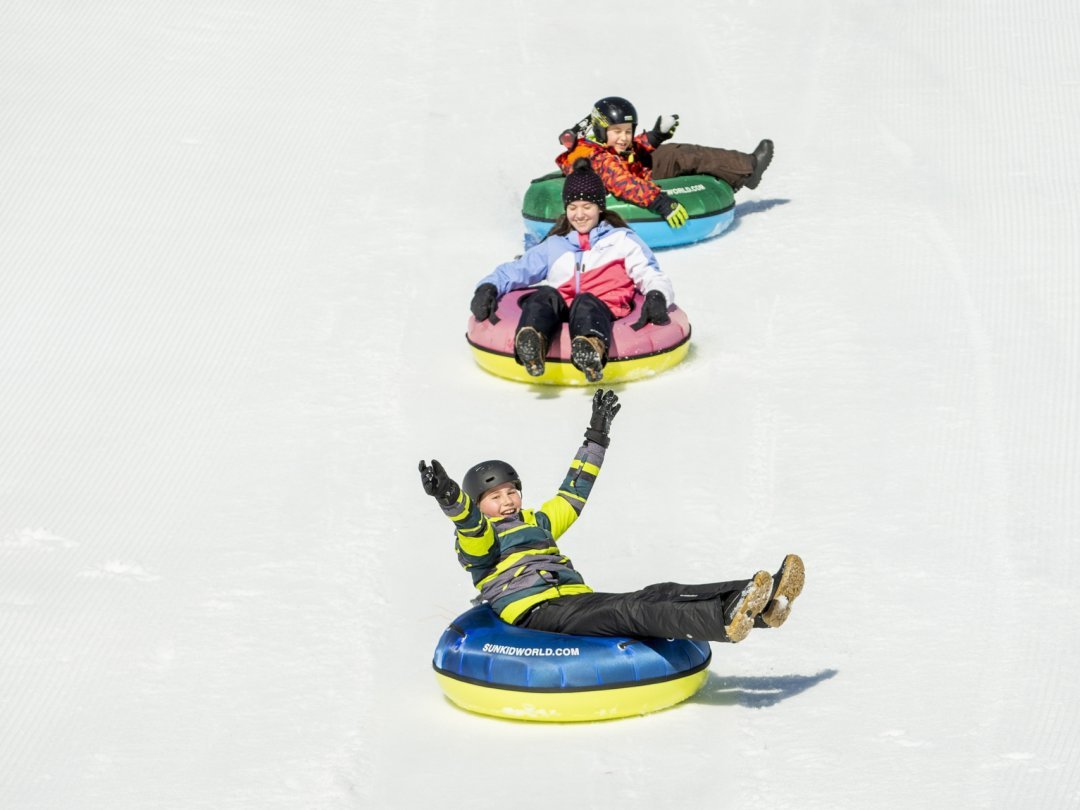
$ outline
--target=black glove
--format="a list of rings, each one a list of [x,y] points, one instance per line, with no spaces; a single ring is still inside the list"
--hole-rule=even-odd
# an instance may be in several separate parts
[[[493,283],[486,283],[479,286],[475,291],[469,307],[477,321],[482,321],[490,319],[493,324],[499,320],[495,316],[498,298],[497,289]]]
[[[631,327],[635,331],[642,329],[646,324],[651,323],[658,325],[664,325],[670,323],[670,318],[667,312],[667,302],[662,292],[658,290],[652,290],[647,293],[642,306],[640,317]]]
[[[432,459],[431,466],[426,465],[424,460],[419,461],[419,469],[421,480],[425,493],[433,497],[443,506],[448,506],[457,501],[460,491],[458,484],[449,478],[441,464],[436,460]]]
[[[592,405],[592,416],[589,427],[585,432],[585,438],[607,448],[609,444],[609,432],[612,420],[621,408],[617,396],[613,390],[605,391],[599,388],[594,395]]]
[[[652,130],[647,132],[647,136],[654,149],[672,137],[679,123],[679,117],[676,113],[671,115],[658,116]]]
[[[648,208],[666,220],[669,226],[675,229],[683,226],[689,220],[689,213],[683,205],[662,191],[657,198]]]

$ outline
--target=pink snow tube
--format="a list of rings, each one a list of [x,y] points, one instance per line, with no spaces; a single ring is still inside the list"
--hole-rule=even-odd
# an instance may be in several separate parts
[[[471,315],[468,322],[467,338],[477,363],[485,370],[498,376],[521,382],[558,385],[587,385],[584,375],[569,361],[569,329],[566,323],[549,349],[544,375],[532,378],[515,359],[513,346],[515,332],[520,315],[519,299],[533,290],[529,288],[508,293],[499,300],[496,313],[499,320],[495,325],[489,321],[477,322]],[[669,308],[670,323],[662,326],[650,324],[635,332],[631,327],[639,318],[643,295],[635,294],[635,304],[630,314],[614,323],[608,361],[604,371],[603,383],[624,382],[654,375],[679,363],[688,354],[691,328],[687,315],[676,306]]]

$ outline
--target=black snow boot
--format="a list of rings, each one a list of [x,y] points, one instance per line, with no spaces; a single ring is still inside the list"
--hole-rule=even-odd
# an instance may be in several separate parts
[[[772,140],[764,139],[758,145],[752,154],[754,165],[754,169],[752,173],[744,182],[745,187],[752,189],[756,189],[760,183],[763,174],[771,162],[773,155],[774,148]]]
[[[773,578],[774,588],[772,596],[765,608],[755,622],[756,627],[779,627],[785,622],[790,614],[791,604],[802,591],[805,580],[805,571],[803,562],[797,554],[787,554],[779,570]]]
[[[588,382],[597,382],[601,380],[603,375],[603,357],[604,347],[602,341],[598,337],[580,335],[571,340],[571,361],[574,366],[583,372]]]
[[[728,641],[736,643],[744,639],[754,627],[755,619],[765,607],[772,593],[773,585],[773,577],[766,571],[758,571],[740,593],[730,598],[723,611],[724,630]]]
[[[546,349],[544,336],[533,327],[527,326],[520,329],[515,337],[515,352],[530,376],[537,377],[544,374]]]

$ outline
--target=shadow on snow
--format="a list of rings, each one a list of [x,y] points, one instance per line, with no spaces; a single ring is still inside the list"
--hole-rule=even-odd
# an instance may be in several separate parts
[[[735,221],[737,222],[740,218],[754,214],[767,211],[774,207],[790,203],[791,199],[779,198],[755,200],[736,204],[735,210],[736,214]]]
[[[731,224],[720,233],[703,241],[652,249],[657,253],[666,253],[692,249],[699,245],[706,244],[721,239],[726,235],[738,230],[742,219],[748,216],[768,211],[775,207],[788,204],[792,201],[786,198],[774,198],[769,199],[749,201],[735,204],[735,216]]]
[[[711,671],[705,685],[689,702],[723,706],[740,705],[752,708],[765,708],[797,695],[838,674],[836,669],[826,669],[814,675],[791,675],[772,677],[725,677]]]

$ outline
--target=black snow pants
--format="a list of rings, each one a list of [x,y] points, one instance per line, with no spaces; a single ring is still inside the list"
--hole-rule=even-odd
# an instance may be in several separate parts
[[[748,584],[749,580],[743,580],[697,585],[666,583],[653,584],[632,593],[590,593],[565,596],[542,602],[518,620],[517,625],[536,630],[580,635],[670,638],[716,641],[728,641],[724,628],[723,607]]]
[[[592,336],[600,339],[605,349],[603,360],[606,364],[607,349],[610,345],[614,316],[610,309],[596,296],[590,293],[582,293],[574,297],[572,305],[568,306],[559,292],[553,287],[544,286],[521,298],[521,314],[518,325],[518,331],[527,326],[532,327],[545,337],[545,346],[550,347],[557,336],[563,322],[568,322],[571,341],[576,336]]]

